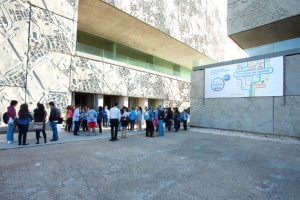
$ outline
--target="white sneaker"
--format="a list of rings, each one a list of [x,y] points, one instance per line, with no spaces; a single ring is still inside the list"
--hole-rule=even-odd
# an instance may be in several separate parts
[[[7,144],[11,144],[12,142],[11,141],[7,141]]]

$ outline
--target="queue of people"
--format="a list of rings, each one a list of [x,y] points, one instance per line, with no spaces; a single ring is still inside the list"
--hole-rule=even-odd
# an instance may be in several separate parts
[[[121,131],[121,138],[127,139],[127,131],[137,130],[142,131],[142,119],[145,119],[146,131],[146,137],[164,136],[164,129],[170,132],[173,126],[174,132],[178,132],[181,121],[183,124],[183,129],[187,131],[187,121],[189,116],[185,109],[181,114],[177,108],[162,108],[160,104],[154,110],[151,105],[143,111],[141,107],[132,107],[129,111],[129,107],[123,106],[119,110],[118,103],[115,103],[113,108],[109,110],[107,105],[106,107],[99,106],[96,112],[93,106],[90,107],[78,105],[74,106],[69,105],[66,109],[65,122],[65,131],[71,132],[72,130],[74,136],[79,136],[80,128],[88,137],[92,134],[97,135],[96,130],[97,126],[100,134],[102,133],[102,127],[108,128],[110,125],[111,131],[111,137],[110,141],[114,141],[118,140],[118,131]],[[40,133],[42,132],[44,143],[47,143],[47,135],[45,129],[45,124],[47,120],[47,112],[44,105],[41,103],[37,103],[37,108],[30,112],[26,103],[22,104],[18,112],[15,111],[18,104],[17,100],[12,100],[9,107],[7,109],[6,118],[8,126],[7,130],[6,139],[8,144],[15,142],[14,137],[14,133],[17,126],[19,131],[18,139],[19,145],[28,145],[27,141],[27,133],[31,120],[34,123],[33,128],[36,132],[36,144],[40,144]],[[50,130],[52,133],[52,139],[49,141],[53,142],[58,140],[58,134],[57,125],[61,117],[60,114],[60,109],[56,108],[54,102],[49,102],[50,112],[48,120],[50,125]]]

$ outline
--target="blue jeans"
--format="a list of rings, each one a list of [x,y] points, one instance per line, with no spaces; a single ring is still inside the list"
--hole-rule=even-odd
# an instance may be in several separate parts
[[[158,121],[158,127],[157,125],[159,132],[159,136],[164,136],[163,123],[163,119],[159,120]]]
[[[50,122],[50,126],[52,130],[53,134],[52,140],[53,139],[54,140],[58,140],[58,135],[57,126],[57,122],[51,121]]]
[[[167,119],[167,125],[168,131],[171,131],[172,123],[171,119]]]
[[[109,118],[105,117],[103,119],[103,125],[104,127],[108,127],[108,119]]]
[[[130,130],[134,130],[135,120],[130,120]]]
[[[13,138],[15,130],[15,126],[12,124],[8,124],[6,136],[6,140],[9,141],[13,141],[14,140],[14,136]]]

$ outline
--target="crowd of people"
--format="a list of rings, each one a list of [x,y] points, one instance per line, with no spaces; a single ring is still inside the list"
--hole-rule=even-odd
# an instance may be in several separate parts
[[[130,109],[125,106],[121,106],[120,109],[117,102],[110,110],[107,105],[106,107],[99,106],[97,110],[92,106],[88,108],[79,104],[75,106],[68,105],[65,117],[65,131],[72,132],[74,136],[79,136],[79,132],[84,132],[88,137],[92,134],[97,135],[96,130],[98,126],[98,133],[102,134],[102,127],[111,128],[111,137],[110,141],[114,141],[118,140],[118,131],[121,131],[121,138],[126,139],[128,131],[135,130],[142,131],[142,120],[144,120],[146,127],[146,137],[164,136],[164,129],[171,131],[173,126],[174,133],[179,131],[181,121],[183,124],[183,130],[187,130],[187,121],[189,116],[185,109],[181,114],[177,108],[163,108],[159,104],[154,110],[151,106],[142,108],[138,106]],[[12,100],[9,107],[7,108],[6,119],[8,125],[6,137],[7,143],[10,144],[15,141],[14,138],[14,133],[17,126],[19,131],[18,140],[19,145],[28,145],[27,141],[27,132],[31,121],[33,121],[33,128],[36,132],[36,144],[40,144],[40,133],[42,132],[44,140],[44,143],[47,143],[47,135],[45,129],[47,114],[45,107],[42,103],[37,103],[37,108],[30,112],[26,103],[22,104],[18,112],[15,111],[18,104],[17,100]],[[57,125],[62,117],[59,109],[55,107],[54,102],[49,102],[50,112],[48,120],[50,125],[50,130],[52,133],[52,137],[51,142],[58,140],[58,134]]]

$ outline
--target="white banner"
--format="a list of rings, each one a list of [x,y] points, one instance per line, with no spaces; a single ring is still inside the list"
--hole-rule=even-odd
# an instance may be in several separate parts
[[[283,56],[280,57],[270,58],[258,60],[224,66],[212,68],[205,69],[205,98],[212,98],[235,97],[247,97],[270,96],[283,96]]]

